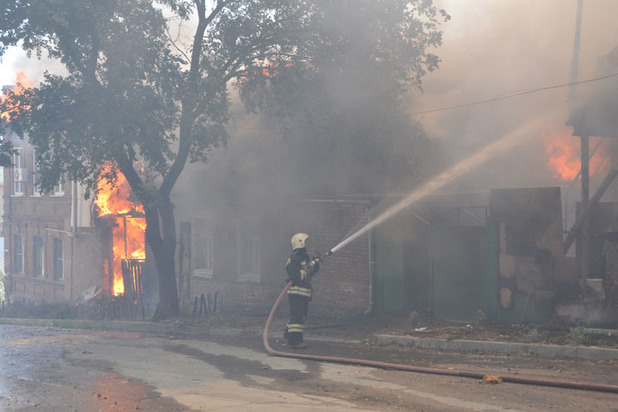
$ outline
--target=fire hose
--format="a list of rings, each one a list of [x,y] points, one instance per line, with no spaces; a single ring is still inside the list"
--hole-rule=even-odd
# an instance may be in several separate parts
[[[291,280],[284,288],[275,302],[271,310],[265,325],[263,336],[263,341],[266,351],[274,356],[344,364],[349,364],[374,367],[377,368],[399,370],[420,373],[453,376],[471,378],[479,380],[484,380],[489,376],[494,377],[503,382],[543,386],[586,390],[602,392],[618,393],[618,386],[602,384],[556,380],[538,379],[515,376],[493,375],[481,373],[422,367],[361,359],[339,357],[307,354],[284,352],[273,350],[269,343],[268,333],[272,319],[291,284]]]

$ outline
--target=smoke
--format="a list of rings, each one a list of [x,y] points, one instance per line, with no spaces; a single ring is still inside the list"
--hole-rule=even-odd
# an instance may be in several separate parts
[[[29,57],[25,51],[18,47],[10,47],[1,58],[0,63],[0,86],[11,86],[16,85],[17,77],[18,73],[24,73],[29,80],[36,85],[43,81],[45,72],[49,72],[63,75],[66,71],[58,61],[42,57],[40,60],[33,56]]]
[[[421,123],[428,135],[440,142],[453,158],[465,157],[521,125],[542,118],[550,118],[535,132],[538,138],[513,149],[508,155],[497,158],[458,184],[459,189],[480,190],[502,187],[520,187],[565,184],[550,175],[546,167],[547,157],[543,144],[543,136],[560,128],[567,139],[573,131],[565,126],[570,116],[567,100],[568,87],[545,88],[570,82],[573,61],[577,0],[550,0],[538,2],[532,0],[480,1],[442,0],[438,3],[452,15],[452,21],[445,26],[443,45],[437,52],[441,58],[440,69],[424,78],[424,93],[416,93],[409,108],[410,114],[495,99],[486,103],[422,114],[412,115]],[[618,3],[610,0],[584,0],[583,7],[578,81],[598,77],[598,60],[617,46],[618,30],[613,17],[618,10]],[[582,93],[594,86],[605,88],[617,81],[609,79],[580,85],[577,90]],[[507,96],[528,91],[529,94],[511,98]]]

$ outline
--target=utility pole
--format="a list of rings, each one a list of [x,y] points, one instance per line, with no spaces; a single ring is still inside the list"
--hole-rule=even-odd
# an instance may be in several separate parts
[[[589,137],[586,130],[580,133],[581,151],[580,149],[581,172],[581,199],[579,215],[584,218],[581,225],[578,235],[577,250],[578,274],[581,279],[588,279],[590,268],[590,220],[588,216],[590,204],[590,184],[589,179],[590,175],[589,166]],[[574,83],[578,80],[579,57],[580,50],[581,28],[583,9],[583,0],[578,0],[577,5],[573,58],[572,62],[570,83]],[[575,111],[579,109],[577,99],[577,90],[574,84],[570,86],[567,97],[571,120],[573,120]]]

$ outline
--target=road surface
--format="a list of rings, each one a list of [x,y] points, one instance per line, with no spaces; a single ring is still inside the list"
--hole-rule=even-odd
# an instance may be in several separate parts
[[[5,411],[193,411],[392,411],[618,411],[618,394],[504,383],[483,384],[474,379],[377,369],[359,366],[298,360],[271,356],[262,348],[260,336],[225,336],[175,337],[128,332],[66,329],[11,325],[0,325],[0,410]],[[578,380],[618,385],[618,364],[613,362],[551,361],[529,358],[441,354],[401,348],[379,348],[364,344],[308,340],[311,346],[307,353],[318,353],[339,356],[361,357],[400,362],[411,362],[433,367],[527,375],[545,379]],[[273,345],[285,349],[273,338]]]

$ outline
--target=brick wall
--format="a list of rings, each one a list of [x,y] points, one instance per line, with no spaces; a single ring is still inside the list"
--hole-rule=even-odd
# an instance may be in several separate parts
[[[5,271],[8,276],[7,282],[9,298],[15,301],[47,302],[64,301],[73,301],[87,288],[94,285],[101,286],[102,274],[102,250],[100,233],[95,231],[81,232],[75,235],[71,233],[70,217],[71,213],[71,200],[70,185],[65,185],[63,194],[57,193],[40,195],[34,190],[31,175],[23,183],[23,195],[13,195],[13,170],[4,168],[5,191],[3,195],[5,248],[9,251],[5,254]],[[62,279],[54,279],[53,270],[54,263],[53,246],[54,238],[63,240],[64,274]],[[35,275],[33,251],[34,236],[42,237],[44,249],[43,276]],[[23,273],[15,273],[14,250],[13,237],[16,233],[23,237]],[[23,147],[24,169],[32,170],[31,160],[32,155],[30,147]]]
[[[260,235],[262,272],[259,277],[246,279],[238,276],[238,269],[234,258],[236,243],[229,240],[233,237],[234,224],[220,225],[215,236],[220,245],[215,247],[214,272],[211,277],[193,275],[191,282],[191,303],[203,293],[207,297],[209,293],[212,300],[216,291],[223,300],[223,310],[248,311],[267,314],[286,283],[285,262],[291,251],[290,239],[294,233],[303,232],[310,234],[309,251],[312,256],[317,252],[324,253],[336,246],[348,236],[367,222],[366,205],[361,202],[303,201],[294,210],[294,215],[283,217],[276,223],[263,221]],[[314,296],[310,311],[315,314],[334,316],[365,312],[369,303],[369,254],[368,235],[363,235],[324,261],[318,274],[313,280]],[[285,300],[281,308],[288,306]]]
[[[361,313],[367,309],[369,301],[369,251],[368,236],[365,234],[352,242],[325,260],[321,265],[320,271],[314,279],[314,297],[312,305],[312,311],[333,315],[344,315],[348,313]],[[321,254],[335,247],[346,238],[367,223],[366,205],[362,203],[343,202],[309,201],[302,204],[301,210],[304,211],[298,221],[298,231],[306,231],[310,236],[309,252],[318,250]]]

